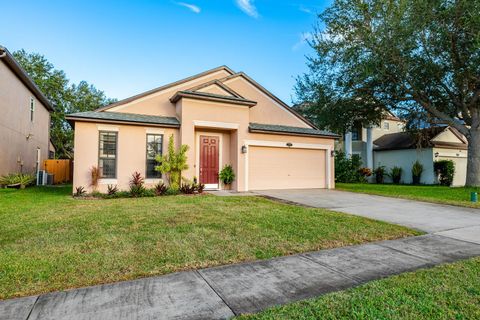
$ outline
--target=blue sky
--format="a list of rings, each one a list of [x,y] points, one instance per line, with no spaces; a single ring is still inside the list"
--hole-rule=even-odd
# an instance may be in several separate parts
[[[0,44],[13,51],[23,48],[28,51],[42,53],[58,68],[64,70],[72,81],[86,80],[105,92],[110,97],[121,99],[220,65],[227,65],[236,71],[244,71],[290,105],[296,76],[306,71],[305,55],[312,52],[305,42],[316,21],[316,13],[320,12],[330,4],[331,0],[314,1],[310,0],[286,1],[262,0],[224,0],[220,1],[198,0],[172,1],[168,0],[146,1],[101,0],[93,1],[2,1],[0,13]]]

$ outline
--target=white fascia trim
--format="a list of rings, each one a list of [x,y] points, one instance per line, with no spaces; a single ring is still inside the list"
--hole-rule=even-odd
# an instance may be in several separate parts
[[[279,147],[280,148],[305,149],[325,150],[325,185],[326,189],[331,189],[331,173],[332,167],[331,162],[331,156],[332,146],[328,145],[318,144],[296,143],[292,143],[292,146],[287,146],[287,142],[276,141],[254,140],[244,140],[244,144],[247,148],[247,152],[245,155],[245,177],[244,175],[245,183],[245,191],[249,191],[249,182],[248,178],[249,172],[249,152],[250,154],[249,146]]]
[[[164,134],[165,132],[166,131],[162,129],[150,128],[145,128],[146,133],[149,134]]]
[[[277,106],[294,118],[300,123],[304,125],[306,125],[310,128],[312,128],[309,124],[300,119],[289,111],[283,106],[266,94],[254,85],[250,83],[249,82],[249,81],[240,76],[240,77],[233,78],[228,80],[222,83],[226,84],[230,82],[234,81],[239,78],[242,78],[243,80],[244,81],[251,85],[255,90],[265,96]]]
[[[173,87],[167,88],[140,98],[137,99],[129,102],[125,104],[114,107],[106,110],[113,112],[115,112],[123,109],[131,105],[131,104],[138,103],[143,101],[171,91],[179,91],[178,86],[181,86],[186,84],[189,83],[186,87],[191,87],[195,86],[197,82],[201,82],[205,76],[212,76],[224,71],[225,70],[221,69],[213,73],[206,75],[202,77],[191,80],[192,83],[188,82],[185,82]],[[166,99],[169,100],[169,97]]]
[[[99,131],[113,131],[117,132],[119,131],[119,127],[118,126],[104,125],[97,125],[98,132]]]
[[[192,102],[194,102],[200,104],[204,104],[210,106],[219,106],[233,108],[239,108],[248,109],[251,107],[250,106],[220,101],[211,101],[201,100],[193,98],[187,97],[185,97],[181,100],[186,100]]]
[[[239,124],[237,123],[217,122],[209,121],[197,120],[193,120],[193,122],[194,126],[199,127],[219,128],[224,129],[237,129],[239,128]]]
[[[244,140],[244,145],[249,146],[255,146],[276,147],[291,148],[312,149],[316,149],[325,150],[333,148],[329,145],[319,144],[298,143],[294,143],[286,141],[278,141],[256,140]],[[292,146],[287,146],[287,142],[292,144]]]

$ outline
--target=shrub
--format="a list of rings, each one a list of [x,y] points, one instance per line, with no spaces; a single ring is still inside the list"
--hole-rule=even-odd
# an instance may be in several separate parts
[[[455,163],[451,160],[440,160],[434,162],[434,171],[437,175],[439,181],[441,185],[447,186],[451,186],[453,182],[455,171]]]
[[[220,180],[226,185],[230,185],[235,179],[235,174],[233,169],[231,165],[225,165],[221,171],[220,170],[219,176]]]
[[[4,175],[0,177],[0,185],[4,186],[17,185],[21,188],[31,185],[35,182],[36,178],[35,175],[31,174],[13,173],[5,175]]]
[[[180,188],[180,192],[184,194],[194,194],[196,189],[196,185],[193,183],[182,183],[182,184]]]
[[[371,169],[366,167],[362,168],[359,169],[359,173],[366,181],[366,178],[372,176],[372,174],[373,174]]]
[[[179,189],[170,188],[170,186],[166,191],[165,195],[178,195],[180,193]]]
[[[155,169],[165,175],[168,181],[170,188],[177,189],[179,188],[181,183],[182,177],[182,171],[187,170],[189,167],[187,163],[187,158],[186,153],[189,149],[189,145],[181,145],[180,150],[176,151],[175,152],[174,139],[172,134],[169,139],[168,151],[166,155],[157,155],[156,160],[159,164]]]
[[[155,195],[160,196],[165,195],[167,191],[167,186],[162,182],[155,185],[154,189]]]
[[[394,166],[390,171],[389,175],[391,178],[394,184],[398,184],[400,183],[403,170],[401,167],[395,166]]]
[[[365,177],[360,173],[361,165],[361,157],[358,155],[352,155],[349,159],[344,152],[340,151],[335,151],[335,181],[337,182],[350,183],[365,182]]]
[[[110,196],[114,196],[116,195],[118,191],[118,187],[115,185],[108,185],[107,188],[107,195]]]
[[[130,187],[130,192],[131,196],[135,197],[139,197],[143,195],[145,193],[144,180],[144,179],[139,172],[135,172],[132,174],[132,178],[131,178],[129,183]]]
[[[98,186],[98,182],[100,178],[100,171],[98,167],[96,166],[92,166],[90,170],[91,179],[91,183],[90,185],[95,191],[97,187]]]
[[[423,172],[423,166],[418,160],[413,164],[412,169],[412,184],[416,185],[419,184],[420,184],[422,172]]]
[[[203,193],[204,189],[205,189],[205,185],[202,183],[198,183],[200,184],[196,184],[196,190],[199,194]]]
[[[378,166],[374,171],[375,179],[376,183],[380,184],[384,183],[384,179],[386,172],[386,170],[384,166]]]
[[[86,191],[83,186],[78,186],[80,187],[76,187],[76,192],[75,190],[74,196],[79,197],[84,196],[86,195]]]

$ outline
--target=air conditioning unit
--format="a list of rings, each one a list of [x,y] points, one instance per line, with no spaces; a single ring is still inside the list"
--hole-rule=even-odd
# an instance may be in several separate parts
[[[41,170],[37,172],[37,185],[43,185],[41,186],[47,185],[48,179],[48,174],[45,170]]]

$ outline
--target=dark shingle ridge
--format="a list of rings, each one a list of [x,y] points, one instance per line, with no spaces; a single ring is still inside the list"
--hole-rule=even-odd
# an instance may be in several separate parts
[[[67,120],[89,119],[96,120],[103,120],[123,122],[145,123],[148,124],[159,124],[179,127],[180,123],[177,118],[173,117],[156,116],[139,114],[124,113],[114,112],[100,112],[91,111],[85,112],[75,113],[67,115]]]
[[[315,129],[311,128],[306,128],[289,126],[281,125],[261,124],[257,123],[250,123],[249,127],[250,131],[264,131],[280,133],[285,133],[305,135],[324,136],[333,137],[338,139],[339,135],[328,131]]]

